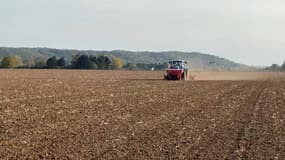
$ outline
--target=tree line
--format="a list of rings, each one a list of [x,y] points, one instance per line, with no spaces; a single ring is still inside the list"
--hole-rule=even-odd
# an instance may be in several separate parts
[[[47,59],[43,57],[33,58],[22,60],[21,57],[17,56],[8,56],[4,57],[1,61],[1,68],[35,68],[56,69],[120,69],[124,66],[123,60],[117,57],[113,56],[109,57],[110,56],[101,55],[97,57],[96,56],[82,55],[74,55],[71,62],[67,62],[64,57],[58,58],[55,56],[53,56]]]
[[[276,64],[272,64],[271,66],[265,68],[265,70],[276,71],[285,71],[285,60],[284,63],[281,65]]]
[[[22,58],[18,56],[7,56],[2,58],[0,66],[2,68],[36,68],[41,69],[39,68],[50,69],[102,69],[106,70],[111,69],[115,69],[138,70],[161,70],[167,68],[167,63],[156,63],[150,64],[138,63],[136,64],[132,63],[128,63],[124,64],[123,60],[117,57],[113,56],[99,55],[100,56],[86,55],[84,54],[80,55],[79,54],[72,56],[71,62],[66,61],[64,57],[59,57],[53,56],[49,58],[41,57],[31,57],[27,59],[22,60]],[[282,65],[274,64],[270,66],[265,68],[265,70],[270,71],[285,71],[285,61]]]
[[[128,63],[124,64],[123,60],[117,57],[113,56],[100,55],[96,57],[97,56],[89,55],[73,55],[72,58],[71,62],[69,62],[63,57],[57,58],[59,57],[53,56],[47,59],[43,57],[31,58],[23,60],[18,56],[8,56],[4,57],[1,61],[1,68],[36,68],[41,69],[39,68],[48,69],[101,69],[106,70],[111,69],[115,69],[138,70],[161,70],[167,68],[167,63],[157,63],[151,64],[137,63],[139,64]]]

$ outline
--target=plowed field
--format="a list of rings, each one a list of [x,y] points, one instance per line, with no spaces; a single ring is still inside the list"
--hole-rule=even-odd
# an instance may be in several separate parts
[[[195,77],[196,81],[161,81],[164,72],[101,71],[22,70],[0,70],[0,159],[285,159],[285,75],[280,73],[257,73],[253,72],[245,73],[222,73],[198,72],[192,73]]]

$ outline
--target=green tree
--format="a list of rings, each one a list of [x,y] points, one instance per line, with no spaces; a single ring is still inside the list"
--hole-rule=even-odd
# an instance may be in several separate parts
[[[50,68],[56,68],[57,66],[57,58],[54,56],[52,57],[47,60],[47,67]]]
[[[80,54],[74,54],[73,56],[72,54],[72,59],[71,63],[74,68],[78,67],[77,66],[77,62],[80,56]]]
[[[8,57],[4,57],[1,62],[1,67],[6,68],[14,68],[18,67],[21,63],[21,58],[16,56],[6,56]]]
[[[123,68],[130,70],[132,70],[136,69],[136,65],[132,63],[127,63]]]
[[[96,56],[91,56],[93,55],[89,56],[89,59],[93,62],[97,64],[98,63],[97,58]]]
[[[123,64],[123,60],[117,57],[113,56],[112,57],[112,68],[115,69],[121,69],[122,68],[124,63]]]
[[[85,55],[82,55],[78,57],[77,60],[76,59],[73,63],[74,66],[72,67],[79,69],[96,69],[97,67],[96,63],[95,63],[92,61],[91,60],[89,56]]]
[[[57,62],[57,66],[62,67],[64,67],[66,65],[66,61],[65,61],[64,57],[61,57]]]
[[[108,56],[102,55],[100,55],[97,59],[97,63],[98,69],[109,69],[112,63]]]

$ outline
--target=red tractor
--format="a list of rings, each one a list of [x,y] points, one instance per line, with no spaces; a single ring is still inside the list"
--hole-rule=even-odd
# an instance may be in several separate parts
[[[164,79],[169,80],[189,80],[189,72],[187,64],[187,61],[170,61],[168,65],[169,65],[167,70],[166,71],[166,75],[164,75]]]

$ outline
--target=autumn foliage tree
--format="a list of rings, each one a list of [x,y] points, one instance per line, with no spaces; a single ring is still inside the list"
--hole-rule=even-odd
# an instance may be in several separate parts
[[[20,57],[16,56],[7,56],[3,58],[1,62],[1,67],[6,68],[15,68],[19,66],[19,64],[20,66],[22,62]]]
[[[122,59],[118,58],[119,57],[112,56],[112,68],[115,69],[121,69],[122,68],[124,64]]]

